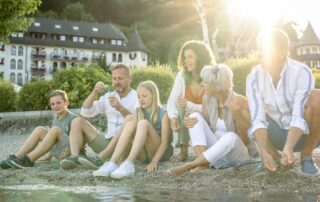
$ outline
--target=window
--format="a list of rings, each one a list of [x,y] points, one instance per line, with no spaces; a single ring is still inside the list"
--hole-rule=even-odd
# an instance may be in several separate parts
[[[62,69],[66,69],[67,65],[66,62],[61,62],[60,66]]]
[[[94,27],[92,29],[93,32],[98,32],[98,28]]]
[[[82,43],[84,42],[84,37],[79,37],[79,42]]]
[[[111,40],[111,45],[116,45],[116,40]]]
[[[15,59],[11,59],[10,64],[10,69],[16,69],[16,60]]]
[[[79,37],[77,36],[73,36],[72,39],[73,42],[78,42],[79,41]]]
[[[17,84],[21,86],[22,84],[23,79],[22,78],[22,73],[18,73],[17,78]]]
[[[114,52],[112,55],[112,62],[116,62],[117,61],[116,56],[116,54]]]
[[[79,30],[79,27],[77,26],[73,26],[73,30]]]
[[[14,83],[15,83],[15,73],[11,73],[10,76],[10,81]]]
[[[18,32],[17,36],[20,38],[23,38],[24,34],[22,32]]]
[[[117,40],[117,45],[120,46],[122,45],[122,41],[121,40]]]
[[[23,48],[24,47],[20,46],[18,48],[18,56],[23,56]]]
[[[58,40],[59,39],[59,35],[55,34],[52,34],[52,39],[54,40]]]
[[[62,41],[66,41],[66,36],[64,35],[60,35],[60,40]]]
[[[100,44],[104,44],[104,39],[101,39],[100,42]]]
[[[4,64],[4,58],[1,58],[0,60],[0,64]]]
[[[16,46],[12,46],[11,49],[11,55],[15,56],[16,54]]]
[[[23,68],[23,62],[20,58],[18,61],[18,69],[22,70]]]
[[[146,61],[146,54],[142,53],[141,54],[142,61]]]
[[[118,55],[118,62],[122,62],[122,54],[120,52]]]
[[[55,27],[57,29],[61,29],[61,25],[60,24],[56,24]]]
[[[17,33],[12,33],[11,36],[13,37],[17,37]]]
[[[97,39],[93,38],[92,37],[92,42],[93,44],[97,44]]]
[[[40,27],[40,23],[39,22],[35,22],[34,25],[36,27]]]

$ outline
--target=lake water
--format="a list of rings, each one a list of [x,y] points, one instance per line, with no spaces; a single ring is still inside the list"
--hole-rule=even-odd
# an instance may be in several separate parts
[[[69,202],[78,202],[97,201],[101,202],[114,201],[164,201],[164,202],[171,201],[198,201],[200,202],[205,201],[228,202],[263,201],[288,202],[286,201],[295,202],[297,201],[314,202],[320,201],[320,195],[310,195],[298,193],[270,193],[264,192],[242,193],[215,193],[207,191],[188,191],[164,189],[159,189],[155,190],[150,188],[128,188],[124,187],[112,188],[97,186],[62,187],[42,185],[22,185],[20,186],[0,186],[0,202],[17,202],[21,201],[26,202],[39,202],[43,201],[48,202],[54,202],[58,201]]]

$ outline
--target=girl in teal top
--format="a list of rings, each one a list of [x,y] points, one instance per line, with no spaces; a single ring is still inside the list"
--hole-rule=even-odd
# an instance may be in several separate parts
[[[161,107],[160,102],[158,89],[155,83],[151,81],[146,81],[139,84],[137,88],[137,92],[140,105],[135,115],[126,116],[125,125],[115,149],[111,160],[107,162],[96,171],[94,171],[94,176],[110,176],[113,178],[120,178],[132,175],[135,173],[134,161],[138,159],[149,162],[145,169],[148,172],[154,172],[157,168],[158,162],[168,160],[173,153],[173,149],[171,145],[172,138],[171,134],[170,123],[167,113],[163,107]],[[119,161],[127,149],[132,141],[132,146],[130,152],[126,161],[125,161],[119,166]]]

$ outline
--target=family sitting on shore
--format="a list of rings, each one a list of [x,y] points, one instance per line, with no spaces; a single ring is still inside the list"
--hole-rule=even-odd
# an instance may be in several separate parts
[[[154,81],[144,81],[139,84],[136,91],[130,87],[132,79],[130,69],[121,63],[112,68],[112,83],[115,91],[106,92],[103,82],[97,82],[91,93],[83,103],[79,117],[68,110],[67,94],[61,90],[55,90],[49,96],[51,108],[55,115],[51,127],[36,127],[19,150],[0,163],[1,169],[33,167],[37,158],[49,159],[53,156],[60,160],[60,168],[71,169],[81,166],[93,170],[93,176],[121,178],[133,175],[135,171],[134,161],[139,160],[146,163],[145,172],[155,172],[161,161],[169,161],[179,162],[187,160],[189,143],[191,144],[197,157],[192,161],[166,171],[171,175],[177,175],[190,170],[197,171],[211,167],[217,169],[244,164],[251,161],[259,155],[262,161],[251,173],[255,174],[266,170],[274,172],[282,168],[290,168],[297,160],[293,152],[300,152],[301,172],[308,174],[316,174],[319,170],[312,158],[313,149],[319,145],[320,133],[320,91],[314,89],[315,83],[310,69],[304,64],[288,58],[289,42],[288,36],[281,30],[275,29],[260,37],[259,44],[260,64],[253,68],[246,81],[246,92],[247,98],[233,91],[233,73],[228,66],[216,63],[211,50],[201,41],[188,41],[181,48],[178,58],[178,65],[181,70],[177,75],[167,103],[167,111],[161,106],[158,89]],[[101,133],[83,117],[93,117],[100,114],[105,114],[107,118],[106,134]],[[178,134],[178,145],[181,149],[179,154],[173,154],[172,139],[172,131]],[[95,156],[87,156],[85,150],[87,144],[94,152]],[[97,96],[106,93],[97,100]]]

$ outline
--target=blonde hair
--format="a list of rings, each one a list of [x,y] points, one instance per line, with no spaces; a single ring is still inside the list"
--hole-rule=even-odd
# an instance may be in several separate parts
[[[53,91],[52,91],[49,96],[49,100],[50,99],[53,97],[57,96],[61,96],[64,101],[67,101],[68,100],[67,93],[65,91],[58,89]]]
[[[160,100],[159,91],[157,86],[153,81],[149,80],[148,81],[140,82],[137,88],[142,87],[146,89],[151,93],[152,97],[152,101],[151,112],[150,121],[154,124],[156,123],[158,115],[159,107],[161,104]],[[144,111],[140,106],[138,109],[138,120],[146,119]]]
[[[217,90],[219,91],[224,90],[231,90],[233,87],[233,74],[231,70],[228,66],[223,64],[220,64],[215,66],[209,65],[205,66],[202,70],[200,74],[201,77],[204,83],[207,83],[211,85]]]

